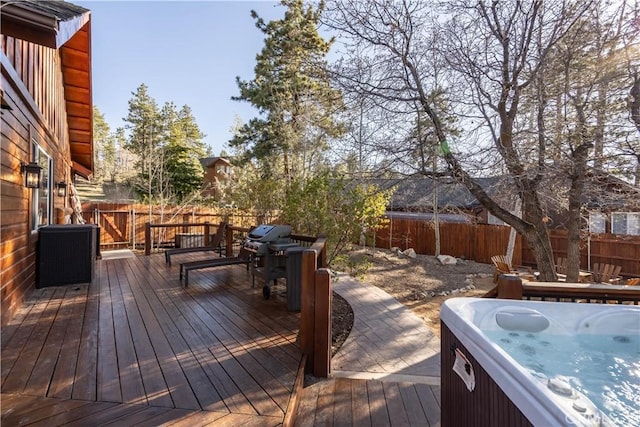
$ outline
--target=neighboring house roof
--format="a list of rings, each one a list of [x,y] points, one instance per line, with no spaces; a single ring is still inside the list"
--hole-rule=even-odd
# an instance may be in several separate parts
[[[222,162],[231,165],[231,163],[228,159],[221,157],[208,157],[204,158],[200,158],[200,162],[203,167],[207,168],[213,165],[218,162]]]
[[[59,49],[61,58],[61,67],[63,76],[71,158],[75,172],[87,178],[93,173],[93,140],[92,115],[90,10],[62,1],[44,1],[22,0],[8,2],[2,1],[1,26],[3,34],[55,49]]]
[[[481,208],[480,204],[464,185],[450,178],[438,178],[436,187],[434,179],[427,177],[418,178],[392,179],[377,179],[372,182],[383,188],[396,188],[390,202],[391,210],[405,210],[410,211],[431,210],[433,206],[434,193],[437,187],[438,205],[438,209],[450,208],[469,209]],[[504,183],[504,179],[499,177],[477,178],[476,180],[491,196],[498,197],[509,194]]]
[[[590,170],[585,178],[585,184],[582,196],[582,205],[591,210],[640,210],[640,189],[633,186],[609,174]],[[392,210],[421,211],[431,210],[433,205],[434,180],[428,176],[418,178],[392,179],[378,179],[371,182],[383,188],[397,187],[390,201]],[[450,178],[438,178],[438,209],[449,208],[470,209],[481,208],[480,204],[464,185]],[[545,180],[540,187],[542,199],[552,212],[561,212],[566,209],[569,181],[559,175]],[[489,177],[474,179],[487,193],[491,197],[503,206],[512,206],[516,196],[515,188],[507,177]]]
[[[640,189],[607,173],[591,170],[588,174],[583,195],[583,202],[585,206],[591,210],[603,209],[604,210],[617,210],[626,209],[635,211],[640,210]]]

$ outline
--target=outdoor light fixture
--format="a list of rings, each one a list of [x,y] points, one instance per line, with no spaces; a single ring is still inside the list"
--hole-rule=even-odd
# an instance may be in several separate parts
[[[63,181],[60,182],[56,184],[57,191],[57,195],[60,197],[66,197],[67,193],[67,183]]]
[[[30,188],[40,188],[41,172],[43,168],[34,162],[30,162],[29,164],[21,163],[21,173],[25,174],[25,179],[24,183],[25,187]]]

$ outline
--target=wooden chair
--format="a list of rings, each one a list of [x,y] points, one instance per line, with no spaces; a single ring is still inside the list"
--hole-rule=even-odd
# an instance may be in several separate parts
[[[556,269],[556,273],[564,275],[566,275],[568,266],[567,265],[567,258],[562,257],[558,257],[556,263],[555,267]]]
[[[611,284],[615,284],[619,283],[620,279],[618,276],[621,270],[621,266],[614,265],[601,263],[597,263],[593,265],[592,273],[592,277],[595,282],[602,283]]]
[[[179,254],[196,252],[217,251],[220,256],[222,256],[223,247],[222,246],[223,241],[227,225],[227,222],[221,222],[218,226],[216,232],[211,239],[208,245],[203,246],[199,247],[181,248],[175,248],[169,249],[165,251],[165,261],[167,265],[171,266],[171,256],[174,255]]]
[[[512,266],[505,255],[496,255],[491,257],[491,260],[495,267],[494,275],[493,280],[496,284],[500,274],[526,274],[531,276],[529,277],[534,277],[532,269],[530,267],[522,266]]]

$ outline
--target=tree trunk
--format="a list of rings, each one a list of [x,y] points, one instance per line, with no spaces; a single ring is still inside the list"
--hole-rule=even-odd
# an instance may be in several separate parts
[[[579,278],[580,258],[580,245],[581,241],[580,234],[582,226],[581,213],[582,199],[587,163],[587,159],[589,151],[592,147],[591,143],[587,141],[588,136],[585,135],[586,121],[583,104],[581,102],[581,90],[577,92],[577,102],[575,102],[575,106],[577,117],[577,131],[580,143],[573,151],[572,156],[573,163],[571,172],[569,175],[571,182],[569,194],[569,213],[567,261],[567,282],[573,283],[577,283]]]

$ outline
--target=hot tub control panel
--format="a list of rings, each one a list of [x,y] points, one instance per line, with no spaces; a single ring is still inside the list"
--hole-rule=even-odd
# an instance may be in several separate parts
[[[563,409],[566,414],[572,418],[576,418],[576,424],[578,425],[598,427],[603,426],[614,426],[613,422],[604,414],[583,394],[571,386],[570,383],[560,378],[555,377],[548,379],[546,385],[551,392],[552,399]]]

